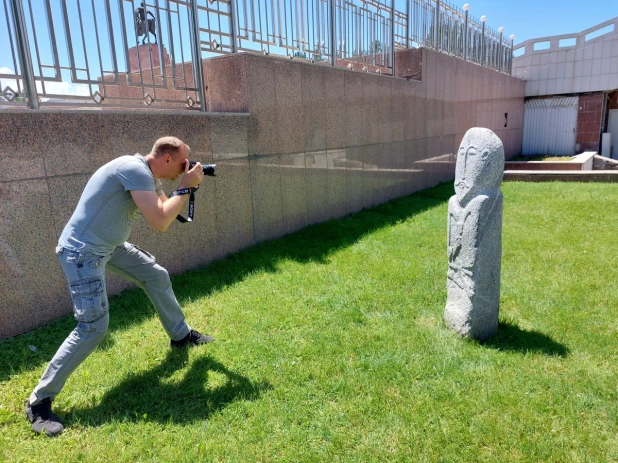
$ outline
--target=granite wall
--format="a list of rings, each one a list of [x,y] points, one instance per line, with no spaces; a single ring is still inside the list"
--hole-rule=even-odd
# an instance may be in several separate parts
[[[152,111],[148,112],[109,110],[0,110],[0,155],[4,168],[0,172],[0,337],[14,336],[72,312],[65,280],[53,250],[89,176],[102,164],[124,153],[148,153],[155,139],[168,133],[180,137],[191,146],[193,159],[217,163],[217,178],[206,178],[196,198],[196,220],[191,224],[174,224],[165,234],[157,233],[140,221],[129,239],[157,255],[157,260],[173,274],[197,267],[264,240],[276,238],[315,223],[345,215],[454,178],[455,154],[465,130],[476,125],[491,128],[504,142],[507,158],[519,152],[522,138],[524,82],[449,56],[422,50],[422,82],[258,55],[238,54],[207,60],[204,65],[209,113]],[[111,295],[129,286],[110,275],[109,288]],[[193,252],[196,245],[203,251],[199,256]],[[167,192],[175,186],[167,183]]]

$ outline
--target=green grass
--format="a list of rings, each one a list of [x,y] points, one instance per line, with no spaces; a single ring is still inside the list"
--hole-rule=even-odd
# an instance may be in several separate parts
[[[216,264],[173,278],[176,292],[191,325],[217,337],[215,344],[182,352],[173,351],[145,295],[136,290],[111,299],[111,329],[102,346],[73,374],[54,406],[68,427],[58,439],[35,437],[22,413],[25,401],[55,350],[74,325],[69,316],[31,333],[0,342],[0,461],[233,462],[476,462],[599,462],[618,461],[618,418],[617,367],[618,337],[615,242],[618,225],[618,184],[505,183],[500,333],[484,345],[462,339],[443,327],[442,316],[446,294],[446,233],[447,201],[454,189],[448,184],[251,248]]]

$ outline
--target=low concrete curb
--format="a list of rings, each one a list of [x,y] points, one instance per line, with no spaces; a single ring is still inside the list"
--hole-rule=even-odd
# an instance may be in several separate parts
[[[618,171],[596,171],[592,170],[584,171],[554,171],[546,170],[542,171],[522,170],[505,170],[503,180],[508,181],[535,182],[548,182],[552,181],[573,182],[618,182]]]

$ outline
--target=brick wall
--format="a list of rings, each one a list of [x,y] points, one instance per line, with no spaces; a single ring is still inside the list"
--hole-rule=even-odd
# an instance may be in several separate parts
[[[604,93],[595,93],[597,94],[583,95],[579,97],[579,109],[577,125],[577,132],[576,143],[580,145],[579,152],[588,151],[598,151],[599,147],[602,117],[603,103]]]
[[[607,103],[608,109],[609,110],[614,109],[618,109],[618,90],[617,90],[612,93],[609,94],[608,105]]]

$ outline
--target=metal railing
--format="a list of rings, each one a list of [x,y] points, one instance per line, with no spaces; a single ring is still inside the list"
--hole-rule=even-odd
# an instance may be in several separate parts
[[[201,60],[218,54],[242,52],[259,52],[339,66],[355,62],[371,66],[371,71],[394,75],[395,50],[424,46],[510,74],[513,43],[503,38],[502,33],[485,26],[484,16],[480,21],[468,16],[468,4],[461,10],[441,0],[146,0],[52,0],[0,0],[0,42],[9,46],[0,47],[0,106],[27,106],[33,110],[42,106],[87,105],[174,107],[184,106],[205,111],[204,89]]]

